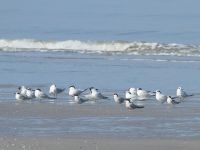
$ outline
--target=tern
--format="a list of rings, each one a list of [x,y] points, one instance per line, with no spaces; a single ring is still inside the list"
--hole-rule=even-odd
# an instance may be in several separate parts
[[[137,97],[137,95],[133,94],[129,91],[125,91],[125,98],[130,99],[136,99]]]
[[[27,88],[26,91],[26,96],[28,99],[32,99],[35,98],[35,91],[30,88]]]
[[[137,96],[137,89],[135,88],[131,88],[133,87],[129,88],[129,92],[133,95]]]
[[[91,88],[90,87],[91,94],[94,98],[99,99],[106,99],[109,98],[101,94],[98,90],[99,89]]]
[[[19,92],[20,94],[24,96],[26,96],[27,88],[24,86],[20,86],[19,88],[18,86]]]
[[[179,104],[180,102],[173,100],[175,99],[170,96],[168,96],[167,99],[167,103],[170,104]]]
[[[84,96],[87,98],[92,100],[105,99],[109,98],[101,94],[98,90],[99,89],[97,89],[93,87],[91,87],[90,89],[89,87],[90,93],[90,94]]]
[[[167,96],[162,94],[161,91],[157,90],[156,93],[156,100],[162,103],[163,103],[167,101]]]
[[[49,94],[51,94],[56,98],[57,98],[57,94],[58,94],[64,91],[66,89],[64,88],[65,89],[57,88],[58,87],[54,84],[52,84],[49,89]]]
[[[77,104],[81,104],[87,101],[88,101],[88,99],[82,98],[76,95],[74,96],[74,100]]]
[[[36,98],[41,100],[42,99],[56,99],[51,97],[50,97],[46,94],[40,89],[36,89],[35,92],[35,96]]]
[[[69,87],[69,95],[72,96],[78,96],[82,93],[88,89],[89,88],[82,90],[75,88],[75,86],[73,85]]]
[[[147,91],[141,88],[137,88],[137,95],[139,99],[146,99],[150,97],[156,95],[150,91]]]
[[[193,96],[193,94],[188,94],[185,92],[183,88],[179,87],[178,87],[176,91],[176,93],[177,97],[181,98],[190,97],[188,96]]]
[[[132,109],[140,108],[144,108],[144,106],[137,105],[131,102],[130,100],[126,99],[125,102],[125,106],[126,108],[131,110]]]
[[[116,93],[114,93],[113,96],[115,102],[121,104],[122,103],[127,99],[129,98],[118,97],[120,96]]]
[[[19,101],[23,100],[27,100],[28,99],[19,92],[16,92],[15,95],[15,99],[17,100],[21,100]]]

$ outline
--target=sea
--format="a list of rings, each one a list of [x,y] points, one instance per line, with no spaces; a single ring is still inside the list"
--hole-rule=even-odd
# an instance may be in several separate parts
[[[5,136],[75,136],[135,137],[178,138],[199,138],[200,116],[199,105],[200,81],[199,77],[200,73],[200,1],[196,0],[156,0],[152,1],[146,0],[72,0],[21,0],[15,1],[7,0],[0,3],[0,13],[0,106],[5,109],[0,110],[0,135]],[[150,91],[160,90],[167,95],[175,96],[176,90],[179,86],[194,96],[184,99],[180,104],[173,106],[158,103],[154,97],[143,102],[145,109],[128,111],[123,105],[116,104],[113,99],[113,93],[118,93],[122,96],[129,87],[143,88]],[[59,87],[67,89],[54,100],[33,100],[22,102],[16,101],[14,93],[18,91],[18,87],[23,85],[34,89],[40,88],[48,94],[49,86],[54,83]],[[98,88],[109,99],[85,104],[73,104],[73,98],[68,95],[68,88],[71,84],[81,89],[92,87]],[[61,113],[66,109],[57,109],[61,107],[70,110],[70,114]],[[52,118],[50,108],[55,113]]]

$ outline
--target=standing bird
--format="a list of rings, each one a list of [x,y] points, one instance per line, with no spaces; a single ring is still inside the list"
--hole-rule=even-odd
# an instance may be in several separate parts
[[[140,106],[135,104],[131,102],[129,101],[131,100],[126,99],[125,102],[125,107],[130,110],[133,109],[140,108],[144,108],[144,106]]]
[[[69,87],[69,93],[67,93],[71,96],[78,96],[82,93],[88,89],[80,90],[81,89],[76,89],[74,85],[73,85]]]
[[[56,88],[58,87],[54,84],[52,84],[49,89],[49,94],[51,94],[56,98],[57,98],[57,94],[58,94],[64,91],[66,89]]]
[[[167,96],[162,94],[161,91],[157,90],[156,93],[156,100],[162,103],[163,103],[167,101]]]
[[[167,103],[170,104],[179,104],[181,102],[176,101],[170,96],[168,96],[167,99]]]
[[[188,96],[193,96],[193,94],[188,94],[185,92],[183,88],[179,87],[178,87],[176,91],[176,93],[177,97],[181,98],[190,97]]]
[[[119,104],[123,103],[127,98],[119,97],[120,96],[116,93],[114,93],[113,96],[115,102]]]

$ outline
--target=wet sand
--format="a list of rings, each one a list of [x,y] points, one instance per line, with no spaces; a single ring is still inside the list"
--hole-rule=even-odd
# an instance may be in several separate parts
[[[73,137],[77,138],[84,137],[99,138],[103,137],[108,138],[113,138],[117,137],[122,139],[125,138],[173,138],[200,138],[199,129],[200,131],[200,121],[199,117],[200,111],[197,104],[194,108],[193,104],[186,109],[185,106],[190,102],[184,102],[176,106],[170,106],[166,104],[159,104],[154,100],[148,100],[150,104],[146,103],[144,109],[127,110],[124,105],[115,104],[114,102],[110,104],[97,102],[96,103],[74,104],[62,104],[38,102],[21,102],[1,103],[0,110],[1,117],[0,131],[2,137],[13,136],[22,137],[37,136],[41,137],[45,136],[49,137],[53,136],[64,137]]]
[[[20,102],[16,101],[10,102],[0,102],[0,111],[1,117],[16,118],[20,117],[23,118],[33,117],[48,118],[56,119],[54,118],[63,119],[79,117],[126,117],[130,116],[147,117],[153,117],[157,118],[161,117],[176,118],[192,117],[196,117],[200,114],[200,110],[198,105],[199,103],[199,96],[195,98],[194,97],[186,100],[178,105],[161,104],[154,99],[147,100],[139,103],[142,103],[146,108],[140,109],[129,110],[125,108],[124,104],[116,104],[113,99],[109,99],[105,101],[100,100],[95,102],[90,102],[81,104],[71,103],[72,104],[66,103],[58,103],[58,99],[53,103],[48,102],[48,100],[38,101],[24,101]]]
[[[181,150],[199,150],[199,139],[192,139],[194,140],[188,139],[130,139],[126,138],[121,139],[115,138],[70,138],[50,137],[8,137],[4,138],[0,138],[0,147],[1,149],[10,150],[20,150],[22,149],[27,150],[31,150],[35,149],[40,150],[64,150],[68,149],[75,150],[81,149],[79,150],[103,150],[107,149],[112,150],[119,150],[123,149],[130,150],[136,149],[151,150],[161,150],[159,149],[166,150],[172,149]]]

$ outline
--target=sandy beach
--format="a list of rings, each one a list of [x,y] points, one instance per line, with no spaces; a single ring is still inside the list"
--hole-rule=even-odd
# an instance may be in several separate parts
[[[35,150],[33,149],[42,150],[56,150],[54,149],[63,150],[69,149],[74,150],[103,150],[107,149],[112,150],[119,150],[123,149],[130,150],[136,149],[151,150],[160,150],[158,149],[166,150],[170,149],[183,150],[189,150],[187,149],[198,150],[199,148],[199,139],[193,139],[195,140],[187,139],[181,139],[183,140],[177,139],[126,139],[104,138],[71,138],[49,137],[29,137],[27,138],[23,137],[17,138],[19,137],[8,137],[4,138],[0,138],[0,148],[6,150],[22,150],[20,149],[29,150]]]
[[[140,110],[136,110],[130,111],[125,109],[123,105],[111,105],[107,106],[101,103],[77,105],[75,104],[67,105],[63,105],[44,103],[32,103],[32,104],[24,102],[20,103],[16,101],[11,103],[1,103],[0,107],[1,121],[1,125],[0,148],[6,150],[18,150],[22,149],[31,150],[35,149],[46,150],[44,149],[52,150],[56,149],[60,150],[64,149],[103,150],[108,149],[113,150],[128,149],[126,150],[139,149],[150,150],[161,149],[166,150],[171,149],[184,150],[191,149],[195,150],[199,149],[199,135],[192,136],[186,135],[179,138],[180,133],[178,133],[174,137],[166,131],[166,135],[158,134],[160,132],[150,133],[137,133],[137,129],[126,131],[121,130],[118,132],[114,130],[110,132],[110,128],[114,124],[119,127],[123,127],[126,124],[130,124],[125,128],[131,128],[131,126],[135,126],[139,123],[140,126],[144,126],[149,130],[160,131],[160,127],[152,127],[154,120],[146,122],[143,121],[149,118],[156,118],[156,121],[160,122],[162,120],[161,126],[165,126],[164,124],[169,123],[177,118],[181,119],[193,117],[195,112],[197,118],[200,110],[198,108],[188,109],[186,112],[184,107],[173,108],[169,108],[165,105],[152,109],[152,107]],[[78,126],[82,127],[94,127],[94,130],[90,130],[86,131],[76,128],[78,131],[72,130],[68,132],[65,130],[72,127],[69,126]],[[112,118],[118,119],[127,118],[131,119],[133,117],[131,122],[124,120],[121,122],[113,121]],[[172,126],[178,130],[184,125],[179,123]],[[94,121],[105,127],[99,133],[98,129],[99,127]],[[50,131],[55,129],[60,126],[62,129],[55,132]],[[87,118],[93,118],[86,124],[83,122]],[[98,122],[100,118],[104,120],[108,119],[111,121],[104,121]],[[75,119],[75,122],[69,123],[71,119]],[[139,121],[133,118],[136,117],[140,117]],[[197,123],[195,128],[199,130]],[[163,131],[166,129],[161,127]],[[27,130],[31,130],[30,134]],[[2,121],[3,117],[6,120]],[[63,120],[64,123],[59,123]],[[26,130],[21,128],[28,128]],[[38,128],[40,130],[33,130]],[[36,123],[34,119],[37,119]],[[140,118],[145,118],[144,120]]]
[[[178,149],[182,150],[191,149],[198,149],[200,136],[200,119],[198,78],[199,71],[199,63],[198,58],[188,57],[132,56],[86,55],[68,53],[23,53],[24,57],[16,57],[20,53],[6,53],[0,56],[4,65],[1,66],[2,74],[0,89],[0,148],[9,150],[14,149],[85,149],[94,149],[103,150],[108,149],[112,150],[117,149]],[[184,99],[177,105],[160,104],[154,96],[144,101],[138,101],[134,102],[144,105],[144,109],[127,110],[123,104],[116,104],[113,99],[113,93],[116,92],[123,97],[126,89],[133,86],[140,87],[150,90],[160,89],[166,94],[175,95],[175,90],[181,84],[186,89],[188,93],[195,93],[195,95]],[[17,91],[19,85],[25,85],[34,89],[41,88],[44,92],[48,94],[49,85],[55,82],[60,87],[66,89],[63,93],[59,94],[56,100],[46,99],[39,100],[35,99],[24,101],[16,101],[13,93]],[[81,104],[74,103],[73,98],[67,94],[67,87],[72,84],[74,84],[79,88],[83,89],[92,86],[97,87],[108,99],[93,102],[91,101]],[[15,67],[16,63],[20,64],[20,68]],[[13,62],[7,62],[11,57]],[[190,81],[187,76],[191,76]],[[87,90],[85,94],[89,94]]]

